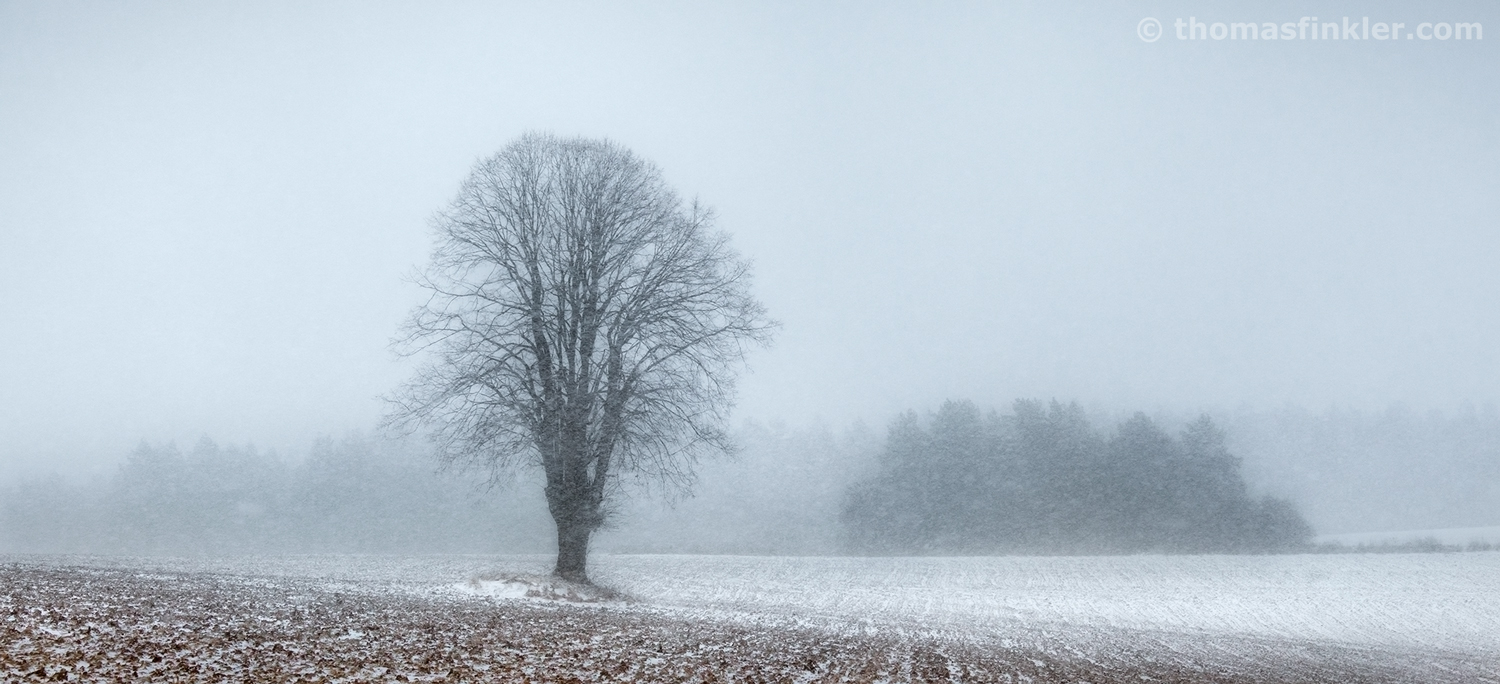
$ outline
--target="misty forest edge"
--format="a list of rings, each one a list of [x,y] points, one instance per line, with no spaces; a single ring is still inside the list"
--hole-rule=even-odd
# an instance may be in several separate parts
[[[662,541],[646,551],[763,554],[933,555],[1295,552],[1316,550],[1305,536],[1310,530],[1282,499],[1250,499],[1240,487],[1237,459],[1227,453],[1184,435],[1175,441],[1148,419],[1137,416],[1107,435],[1083,417],[1076,404],[1017,401],[1011,414],[981,413],[969,402],[950,402],[923,417],[910,411],[893,421],[882,443],[749,424],[734,431],[736,440],[756,452],[829,459],[827,469],[786,474],[789,478],[836,480],[823,490],[757,481],[739,501],[720,486],[698,495],[717,498],[721,509],[742,507],[772,529],[763,534],[735,537],[708,549]],[[487,486],[487,478],[433,469],[429,453],[407,442],[352,435],[339,440],[321,438],[306,458],[295,462],[253,447],[221,446],[205,437],[185,451],[171,444],[140,444],[109,478],[81,485],[50,478],[13,485],[0,508],[0,544],[13,551],[147,554],[539,552],[535,521],[517,510],[538,504],[531,497],[534,477]],[[1197,457],[1208,460],[1189,472],[1219,471],[1219,488],[1194,490],[1203,480],[1190,474],[1168,475],[1161,487],[1147,487],[1165,463]],[[1058,498],[1066,489],[1083,493],[1116,475],[1129,479],[1137,496]],[[1069,443],[1085,445],[1051,467],[1045,462]],[[1140,529],[1114,540],[1106,534],[1131,519]],[[1012,484],[985,491],[1000,476],[1030,471]],[[1096,467],[1117,456],[1121,460],[1098,471],[1069,467],[1084,461]],[[736,517],[722,510],[709,525],[728,525]],[[1256,515],[1280,510],[1281,527],[1256,527],[1279,518]],[[1202,435],[1212,426],[1202,419],[1188,427]],[[635,521],[623,516],[606,527],[623,528]],[[1122,502],[1137,501],[1113,524]],[[800,540],[779,527],[799,526]],[[877,491],[892,497],[889,503],[871,499]],[[915,468],[921,479],[903,480]],[[1224,537],[1208,533],[1229,526]],[[830,459],[828,452],[855,451]]]

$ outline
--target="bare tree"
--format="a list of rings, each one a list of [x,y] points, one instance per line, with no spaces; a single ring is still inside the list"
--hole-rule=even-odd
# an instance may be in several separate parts
[[[431,351],[434,357],[396,394],[389,420],[400,427],[428,430],[440,456],[450,463],[500,472],[538,466],[545,475],[545,495],[557,529],[556,575],[585,583],[589,537],[606,520],[607,506],[625,474],[685,486],[701,453],[730,448],[723,425],[732,397],[734,376],[750,344],[768,343],[774,326],[749,292],[750,271],[723,233],[712,230],[713,213],[695,203],[685,205],[666,184],[657,168],[612,142],[529,134],[477,164],[449,208],[435,217],[436,245],[430,264],[418,281],[431,297],[414,311],[398,348],[406,354]]]

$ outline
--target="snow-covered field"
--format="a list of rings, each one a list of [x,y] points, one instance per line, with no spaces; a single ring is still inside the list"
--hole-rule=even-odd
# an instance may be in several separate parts
[[[768,633],[810,630],[847,639],[874,638],[968,644],[981,652],[1022,651],[1077,659],[1123,672],[1144,662],[1237,676],[1232,681],[1325,681],[1333,676],[1361,681],[1500,681],[1500,552],[1443,554],[933,558],[797,558],[709,556],[595,556],[591,571],[595,579],[632,599],[596,608],[608,613],[698,624],[728,625]],[[476,578],[546,573],[550,558],[537,556],[296,556],[201,559],[90,557],[0,557],[11,566],[129,571],[134,578],[213,577],[261,587],[315,587],[317,591],[496,606],[534,604],[511,584],[472,582]]]
[[[598,562],[598,579],[649,601],[682,606],[708,606],[746,611],[775,611],[1005,633],[1019,625],[1051,624],[1326,640],[1362,644],[1478,650],[1500,655],[1500,552],[1453,554],[1244,556],[1125,556],[1103,557],[893,558],[608,557]]]

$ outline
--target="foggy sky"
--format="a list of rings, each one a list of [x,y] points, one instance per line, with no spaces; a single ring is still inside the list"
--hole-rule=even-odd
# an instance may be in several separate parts
[[[528,130],[612,138],[660,165],[672,185],[715,208],[738,248],[756,262],[756,291],[785,328],[742,380],[738,417],[885,421],[896,412],[961,397],[996,406],[1018,397],[1075,399],[1125,409],[1188,411],[1215,406],[1453,406],[1500,401],[1500,228],[1497,224],[1500,11],[1493,5],[1122,3],[1081,10],[991,3],[652,4],[629,8],[605,3],[548,7],[410,3],[0,3],[0,472],[112,463],[141,440],[191,442],[201,434],[293,452],[317,436],[370,427],[409,368],[386,345],[420,292],[402,278],[427,260],[428,218],[451,198],[472,164]],[[1172,20],[1292,22],[1311,14],[1401,22],[1481,21],[1491,34],[1481,41],[1176,41]],[[1169,28],[1156,44],[1137,39],[1136,22],[1151,15]]]

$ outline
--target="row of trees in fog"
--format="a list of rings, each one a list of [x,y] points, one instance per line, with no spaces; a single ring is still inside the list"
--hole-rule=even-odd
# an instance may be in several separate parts
[[[250,447],[222,446],[205,438],[186,451],[171,445],[143,444],[126,456],[111,475],[82,483],[54,477],[33,478],[0,487],[0,552],[192,554],[285,552],[430,553],[549,553],[555,549],[555,529],[534,474],[492,483],[480,473],[442,472],[429,451],[414,444],[353,435],[342,440],[321,439],[305,454],[289,458]],[[727,553],[817,555],[838,548],[838,503],[846,485],[861,474],[876,441],[872,434],[856,429],[837,436],[824,426],[794,429],[781,425],[744,424],[733,435],[740,448],[736,456],[701,462],[692,493],[646,481],[628,487],[610,505],[609,523],[597,543],[601,550],[628,553]]]
[[[1205,416],[1174,438],[1141,413],[1107,436],[1091,425],[1079,406],[1018,401],[1012,415],[983,415],[969,402],[947,402],[928,422],[909,412],[892,426],[875,475],[851,487],[841,515],[850,549],[862,553],[1263,552],[1293,549],[1309,543],[1312,530],[1288,501],[1272,498],[1252,499],[1240,474],[1240,460],[1227,451],[1223,433]]]
[[[1287,548],[1305,533],[1289,503],[1250,496],[1243,480],[1293,495],[1322,532],[1351,532],[1493,525],[1500,510],[1500,416],[1489,410],[1439,416],[1394,409],[1380,413],[1241,412],[1217,416],[1232,444],[1207,421],[1132,418],[1105,432],[1117,417],[1024,401],[1009,415],[985,415],[971,406],[955,403],[923,418],[908,413],[882,432],[747,424],[733,433],[741,451],[734,457],[702,461],[691,493],[633,488],[615,502],[597,541],[599,551],[623,553],[730,553],[807,555],[833,553],[1085,553],[1151,551],[1248,551]],[[0,551],[150,553],[323,552],[462,552],[545,553],[554,549],[555,529],[535,480],[484,488],[481,474],[439,473],[429,452],[412,444],[353,437],[323,441],[294,457],[203,441],[187,449],[147,444],[126,455],[112,475],[83,483],[50,476],[0,486]]]
[[[174,446],[143,444],[130,454],[111,477],[90,483],[70,483],[59,478],[35,479],[7,488],[0,503],[0,546],[11,551],[180,554],[270,552],[440,552],[513,550],[515,531],[507,523],[516,517],[510,501],[486,493],[474,479],[436,472],[426,455],[395,442],[352,437],[340,441],[320,440],[303,460],[293,463],[253,448],[221,447],[205,437],[186,453]]]
[[[746,424],[734,432],[738,455],[702,462],[691,495],[675,489],[629,488],[613,504],[597,545],[605,552],[785,554],[1244,552],[1287,550],[1307,541],[1308,527],[1286,501],[1251,498],[1221,434],[1207,419],[1192,423],[1175,439],[1140,415],[1106,436],[1075,406],[1018,401],[1012,415],[984,415],[969,403],[950,403],[925,419],[909,413],[894,422],[883,439],[860,427],[836,435],[828,429]],[[553,523],[535,481],[516,481],[487,486],[481,475],[440,472],[430,454],[407,443],[354,437],[320,441],[300,460],[202,440],[186,452],[170,445],[142,445],[126,458],[111,477],[84,484],[42,478],[0,490],[0,549],[12,551],[198,554],[264,552],[443,552],[548,553],[555,548]]]

